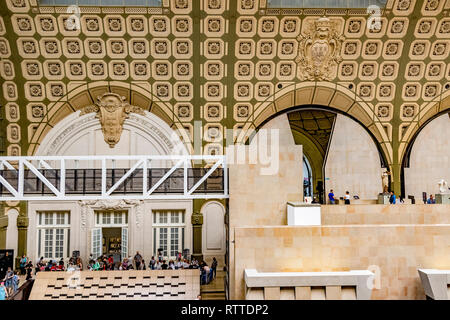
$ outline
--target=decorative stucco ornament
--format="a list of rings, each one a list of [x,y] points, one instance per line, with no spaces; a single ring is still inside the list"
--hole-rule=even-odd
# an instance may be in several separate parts
[[[94,105],[88,106],[82,109],[81,115],[83,115],[94,112],[97,114],[96,116],[100,121],[105,142],[112,148],[119,142],[121,135],[125,119],[128,118],[128,114],[132,112],[144,115],[144,111],[139,107],[131,105],[125,102],[125,98],[115,93],[110,93],[108,92],[97,98],[98,102]]]
[[[298,64],[300,75],[303,80],[318,81],[328,81],[332,80],[333,76],[336,72],[337,66],[342,60],[340,53],[342,44],[344,37],[338,33],[337,24],[326,17],[322,17],[315,21],[310,23],[307,27],[306,35],[300,35],[297,39],[299,42],[299,54],[296,60]]]

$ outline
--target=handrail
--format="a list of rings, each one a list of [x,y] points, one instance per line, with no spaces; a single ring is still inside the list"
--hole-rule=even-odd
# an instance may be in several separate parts
[[[12,295],[7,298],[7,300],[28,300],[29,297],[34,283],[34,279],[30,279],[28,280],[20,286],[20,288]]]
[[[157,156],[135,156],[42,156],[0,157],[0,201],[44,200],[137,199],[219,199],[228,198],[227,164],[224,156],[177,155]],[[79,168],[80,161],[86,166],[85,161],[90,168]],[[116,161],[121,161],[121,168],[116,168]],[[198,164],[195,168],[194,163]]]

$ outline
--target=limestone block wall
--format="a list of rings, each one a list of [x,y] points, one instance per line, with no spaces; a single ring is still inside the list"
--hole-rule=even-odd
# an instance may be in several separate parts
[[[402,205],[329,205],[325,205],[321,206],[321,217],[323,225],[349,225],[354,224],[358,225],[365,224],[450,224],[450,205],[430,205],[418,204],[412,205],[404,204]]]
[[[253,269],[245,269],[246,300],[356,300],[365,300],[369,299],[371,295],[372,287],[368,285],[371,281],[374,275],[371,271],[365,270],[360,271],[356,270],[345,272],[281,272],[261,273]]]
[[[438,269],[450,269],[450,225],[372,225],[344,226],[291,227],[286,226],[276,227],[240,227],[234,229],[234,262],[235,276],[233,288],[230,293],[232,299],[245,299],[244,269],[255,269],[259,272],[304,272],[361,270],[369,268],[376,273],[375,287],[372,292],[372,299],[424,299],[425,295],[418,274],[417,268]]]
[[[279,169],[274,175],[261,175],[260,169],[266,166],[261,164],[251,164],[247,161],[243,164],[238,164],[230,165],[229,170],[229,226],[230,266],[234,265],[234,227],[239,226],[273,225],[271,226],[285,225],[287,221],[286,215],[287,209],[286,205],[288,201],[301,201],[303,197],[302,172],[302,147],[294,145],[283,145],[279,147]],[[234,279],[234,269],[232,266],[229,273],[230,279]],[[230,293],[234,290],[234,281],[230,281]],[[243,146],[248,155],[249,146]]]
[[[286,205],[288,201],[303,201],[303,157],[302,146],[295,144],[286,114],[283,114],[266,123],[251,141],[250,146],[241,146],[246,157],[244,161],[238,161],[237,155],[231,159],[228,154],[229,172],[229,198],[230,226],[279,225],[286,225]],[[272,172],[263,171],[269,167],[265,160],[266,157],[272,159],[272,163],[277,162],[277,169]],[[267,140],[262,140],[262,131],[266,129]],[[252,163],[251,154],[257,156],[257,163]],[[272,135],[271,130],[277,131],[277,135]],[[271,148],[273,144],[277,144],[275,148]]]
[[[437,182],[442,179],[447,180],[450,184],[450,138],[450,118],[447,113],[431,121],[419,134],[412,149],[410,159],[410,167],[405,169],[405,187],[406,195],[414,195],[417,202],[422,200],[422,192],[435,194],[439,192]]]
[[[285,225],[287,221],[286,213],[288,201],[302,201],[302,150],[301,146],[280,147],[279,168],[278,173],[271,175],[261,175],[260,169],[264,166],[256,164],[231,165],[229,171],[229,195],[230,227],[239,226],[274,225]]]

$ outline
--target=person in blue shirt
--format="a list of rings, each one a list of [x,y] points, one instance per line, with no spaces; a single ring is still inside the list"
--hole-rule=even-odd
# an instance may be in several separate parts
[[[6,300],[6,299],[8,296],[7,290],[5,286],[5,284],[6,283],[2,282],[0,284],[0,301],[2,300]]]
[[[427,204],[435,204],[435,198],[434,200],[433,195],[430,194],[430,198],[427,200]]]
[[[390,193],[390,197],[389,200],[390,204],[396,204],[396,198],[395,194],[391,191]]]
[[[328,195],[329,200],[330,204],[335,204],[335,200],[334,196],[333,189],[331,189],[329,194]]]
[[[16,271],[14,271],[14,275],[12,279],[12,294],[16,293],[18,291],[20,279]]]

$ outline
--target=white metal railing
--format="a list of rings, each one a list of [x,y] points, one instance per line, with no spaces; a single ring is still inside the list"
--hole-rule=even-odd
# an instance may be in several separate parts
[[[55,200],[126,199],[219,199],[228,198],[228,181],[226,160],[225,156],[175,155],[177,156],[44,156],[0,157],[0,201],[35,200]],[[97,190],[95,181],[96,177],[94,171],[93,184],[94,189],[88,194],[79,191],[75,192],[69,182],[77,184],[77,180],[71,176],[69,181],[68,172],[92,170],[100,171],[100,190]],[[133,189],[120,193],[119,188],[132,177],[137,183],[139,190]],[[200,187],[208,182],[215,170],[222,170],[222,174],[216,180],[215,188]],[[116,182],[111,175],[112,170],[116,170],[116,161],[121,161],[124,173]],[[30,190],[30,181],[47,192],[36,190]],[[155,171],[164,172],[163,176],[148,175]],[[166,186],[173,184],[181,185],[182,181],[182,187],[173,189]],[[192,168],[193,163],[200,163],[203,168]],[[46,171],[55,175],[52,179],[44,175]],[[80,163],[88,164],[86,168],[80,169]],[[182,172],[182,176],[173,176],[176,171]],[[216,187],[218,179],[220,187]],[[69,185],[72,190],[66,190]],[[165,185],[165,190],[159,190]],[[197,172],[200,176],[196,175],[192,172]]]

